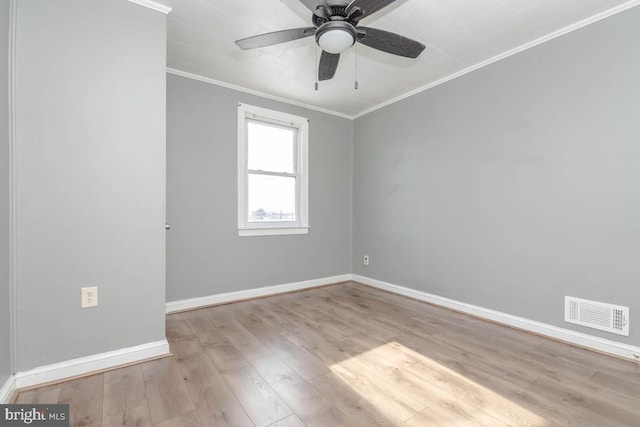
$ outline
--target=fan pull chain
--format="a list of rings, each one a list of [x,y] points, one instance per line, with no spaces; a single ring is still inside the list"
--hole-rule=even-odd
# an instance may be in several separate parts
[[[316,43],[315,54],[315,71],[314,69],[315,77],[315,91],[318,91],[319,86],[318,81],[318,75],[319,71],[318,64],[318,47]]]
[[[355,47],[355,81],[354,86],[355,90],[358,90],[358,47],[356,42]]]

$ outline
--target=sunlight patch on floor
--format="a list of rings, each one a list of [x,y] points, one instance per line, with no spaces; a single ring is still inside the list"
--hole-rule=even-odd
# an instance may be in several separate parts
[[[408,421],[408,425],[517,425],[547,426],[548,424],[543,418],[515,403],[508,398],[395,341],[377,347],[331,366],[331,371],[352,389],[374,406],[383,415],[389,419]]]

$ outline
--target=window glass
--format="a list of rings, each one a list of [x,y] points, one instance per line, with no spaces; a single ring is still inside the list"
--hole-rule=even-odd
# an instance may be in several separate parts
[[[288,177],[253,174],[250,173],[248,179],[248,210],[250,222],[277,221],[296,221],[296,181],[295,177]]]
[[[269,124],[252,121],[248,121],[248,127],[247,131],[248,139],[248,169],[276,172],[291,173],[295,173],[295,148],[296,130],[292,128],[287,128],[275,126]]]

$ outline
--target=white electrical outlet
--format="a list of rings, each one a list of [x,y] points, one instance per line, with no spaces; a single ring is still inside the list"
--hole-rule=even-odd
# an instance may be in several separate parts
[[[368,255],[364,255],[363,260],[364,265],[369,265],[369,257]]]
[[[95,285],[94,287],[85,287],[81,289],[81,308],[87,308],[94,307],[98,306],[98,289]]]

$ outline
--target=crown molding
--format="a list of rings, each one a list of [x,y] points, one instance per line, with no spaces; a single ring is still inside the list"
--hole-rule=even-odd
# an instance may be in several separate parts
[[[267,93],[254,90],[210,78],[196,74],[195,74],[167,67],[167,71],[168,73],[222,87],[253,95],[280,102],[331,115],[347,119],[353,120],[354,117],[346,114],[323,108],[285,98],[272,95]]]
[[[166,5],[158,3],[154,1],[150,0],[127,0],[131,2],[139,5],[162,13],[167,14],[171,12],[172,8]]]
[[[354,115],[354,119],[358,118],[385,107],[403,100],[419,93],[423,92],[457,78],[529,49],[599,21],[634,7],[640,5],[640,0],[632,0],[616,7],[607,10],[549,34],[481,62],[438,80],[372,107]]]

